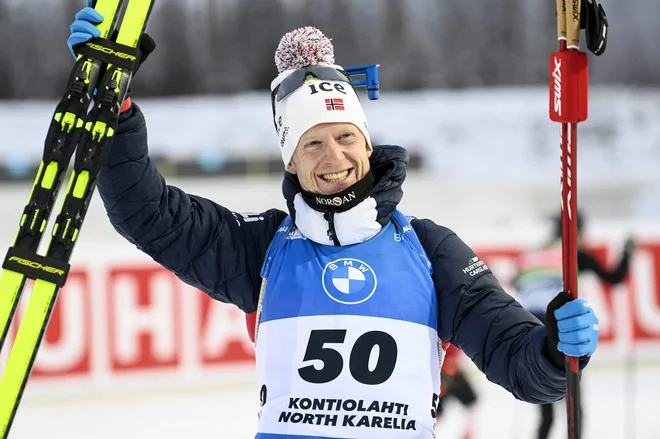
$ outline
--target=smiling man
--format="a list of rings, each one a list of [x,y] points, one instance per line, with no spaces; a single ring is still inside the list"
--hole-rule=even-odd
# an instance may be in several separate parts
[[[112,224],[119,233],[177,276],[222,302],[232,303],[256,319],[249,329],[255,342],[257,377],[262,405],[256,437],[260,439],[291,438],[321,439],[338,438],[433,439],[444,349],[449,342],[465,352],[488,378],[524,401],[542,403],[559,400],[565,392],[564,353],[583,358],[582,368],[595,349],[598,337],[597,320],[586,302],[559,297],[549,307],[546,327],[506,294],[484,262],[450,230],[426,219],[411,219],[395,209],[402,198],[408,153],[399,146],[372,146],[363,110],[347,73],[335,63],[331,43],[319,30],[308,27],[294,30],[283,37],[274,56],[280,73],[271,86],[273,120],[285,171],[283,189],[289,212],[272,209],[248,219],[206,198],[191,195],[165,182],[148,155],[145,119],[138,106],[126,100],[112,151],[98,179],[99,191]],[[88,8],[77,15],[69,42],[73,46],[94,37],[94,24],[103,19]]]
[[[298,143],[300,147],[296,148],[291,162],[288,167],[289,172],[296,174],[304,187],[308,188],[310,192],[327,195],[337,193],[351,186],[365,177],[369,169],[369,159],[372,151],[365,138],[355,125],[347,123],[321,123],[310,128],[301,137]]]

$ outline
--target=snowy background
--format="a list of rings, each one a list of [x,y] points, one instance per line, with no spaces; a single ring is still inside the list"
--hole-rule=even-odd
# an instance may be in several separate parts
[[[548,120],[548,91],[542,87],[395,92],[384,90],[377,101],[363,100],[374,143],[397,144],[422,155],[425,172],[447,183],[432,190],[449,191],[467,191],[470,186],[498,185],[553,193],[559,188],[559,125]],[[579,191],[584,192],[586,212],[602,216],[660,219],[660,88],[600,86],[591,89],[588,120],[579,125],[578,145]],[[145,114],[149,131],[150,153],[173,161],[190,160],[221,170],[226,160],[240,158],[258,161],[267,157],[277,159],[279,155],[267,91],[234,95],[157,98],[133,97]],[[55,101],[0,101],[0,162],[17,172],[41,159],[44,134],[47,130]],[[543,214],[556,207],[554,198],[540,197],[534,208]]]

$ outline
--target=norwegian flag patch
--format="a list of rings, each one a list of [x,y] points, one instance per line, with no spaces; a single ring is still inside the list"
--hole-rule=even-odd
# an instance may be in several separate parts
[[[328,99],[325,99],[326,109],[328,111],[344,111],[345,109],[343,99],[339,98],[332,98]]]

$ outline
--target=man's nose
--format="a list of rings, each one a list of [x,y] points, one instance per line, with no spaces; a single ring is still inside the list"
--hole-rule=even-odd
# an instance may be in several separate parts
[[[345,157],[342,146],[334,140],[327,143],[327,158],[330,159],[339,161],[344,159]]]

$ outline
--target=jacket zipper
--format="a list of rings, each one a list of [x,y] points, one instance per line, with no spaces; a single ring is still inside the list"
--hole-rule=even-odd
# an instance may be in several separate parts
[[[332,240],[335,246],[339,246],[341,245],[336,235],[336,232],[334,222],[334,212],[330,211],[326,211],[324,214],[324,218],[329,224],[329,229],[327,233],[328,237]]]

